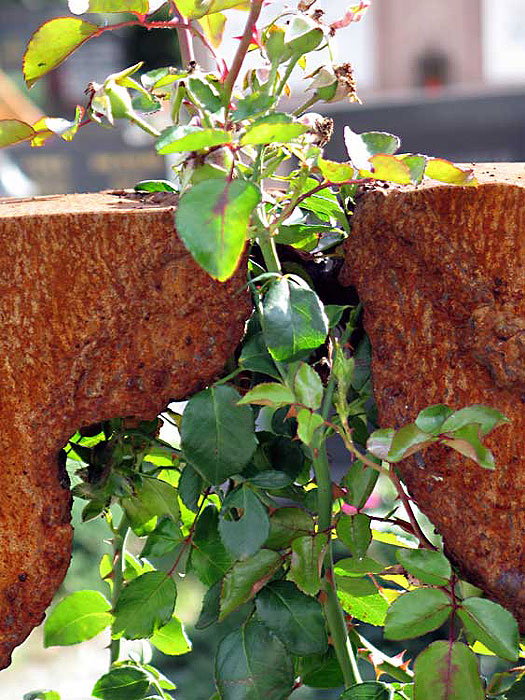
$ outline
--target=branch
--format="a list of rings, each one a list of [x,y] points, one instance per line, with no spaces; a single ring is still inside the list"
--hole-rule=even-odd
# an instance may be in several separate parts
[[[250,11],[244,32],[226,79],[224,83],[225,103],[226,108],[228,108],[233,90],[236,81],[248,50],[252,40],[252,31],[255,26],[260,14],[264,0],[252,0]]]

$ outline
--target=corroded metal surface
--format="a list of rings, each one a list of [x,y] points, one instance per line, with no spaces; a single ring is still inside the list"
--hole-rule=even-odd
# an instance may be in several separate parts
[[[419,188],[383,188],[365,192],[358,201],[352,237],[347,242],[343,280],[356,286],[365,310],[364,322],[373,347],[373,386],[382,427],[398,427],[414,419],[425,406],[442,402],[456,409],[476,402],[497,408],[509,417],[512,423],[496,430],[486,441],[496,455],[497,471],[487,471],[445,447],[433,447],[401,464],[402,474],[412,496],[443,536],[447,553],[460,567],[462,574],[515,613],[525,633],[525,187],[525,164],[498,164],[474,168],[480,184],[477,188],[429,185]]]
[[[174,201],[100,194],[46,197],[27,200],[3,200],[0,204],[0,426],[2,441],[0,484],[0,669],[9,664],[11,652],[40,621],[67,569],[71,552],[70,497],[66,475],[60,472],[56,456],[70,435],[79,427],[120,415],[152,419],[172,399],[181,399],[209,383],[220,370],[240,339],[250,308],[249,295],[240,293],[245,278],[242,270],[227,284],[215,282],[195,264],[173,231]]]

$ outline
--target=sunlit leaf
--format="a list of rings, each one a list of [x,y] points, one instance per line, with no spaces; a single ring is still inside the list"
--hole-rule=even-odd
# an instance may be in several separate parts
[[[308,132],[308,127],[292,120],[288,115],[276,113],[260,119],[248,127],[241,139],[241,145],[250,145],[280,143],[288,143],[302,134]]]
[[[157,629],[150,639],[151,644],[164,654],[169,655],[181,655],[190,652],[192,648],[191,642],[187,637],[182,623],[175,616],[167,624]]]
[[[20,120],[8,119],[10,120],[0,120],[0,148],[2,148],[16,144],[28,140],[34,136],[35,132],[32,126]]]
[[[99,31],[98,26],[76,18],[66,17],[60,17],[51,20],[39,27],[32,36],[28,44],[23,60],[23,71],[26,82],[29,88],[40,78],[62,63],[71,53]]]
[[[264,405],[274,407],[285,406],[296,402],[296,398],[293,392],[285,385],[278,383],[262,383],[257,385],[252,389],[246,393],[238,403],[240,405],[249,404]]]
[[[437,441],[437,438],[430,436],[421,430],[414,424],[409,424],[396,431],[393,437],[391,445],[386,458],[390,462],[395,463],[400,461],[410,455]]]
[[[353,165],[359,170],[370,171],[370,159],[374,156],[380,154],[393,155],[398,149],[401,141],[394,135],[384,132],[369,132],[358,134],[352,131],[348,125],[344,130],[344,139],[348,155]]]
[[[403,568],[422,582],[432,585],[441,586],[447,585],[452,574],[451,566],[447,559],[441,552],[425,549],[419,549],[415,550],[407,549],[400,549],[396,551],[396,558]]]
[[[517,661],[519,653],[519,631],[517,622],[511,613],[495,602],[482,598],[473,597],[465,600],[458,609],[457,613],[467,630],[477,639],[497,655],[512,662]]]
[[[423,588],[403,594],[390,606],[387,614],[384,633],[386,638],[395,640],[410,639],[420,636],[440,627],[450,615],[452,610],[451,602],[447,595],[441,590],[428,588]]]
[[[426,166],[425,175],[429,178],[455,185],[477,185],[477,181],[473,174],[472,169],[463,169],[444,159],[438,158],[429,158]]]
[[[260,200],[260,190],[252,183],[240,180],[226,180],[216,179],[201,182],[195,185],[180,197],[175,219],[177,232],[186,247],[198,263],[202,267],[214,278],[224,281],[233,275],[240,261],[246,242],[251,215]]]
[[[337,592],[340,601],[344,611],[362,621],[377,626],[383,626],[388,608],[388,602],[385,598],[371,581],[367,579],[358,579],[347,576],[336,576]]]
[[[121,592],[114,609],[115,619],[112,629],[114,636],[124,635],[128,639],[149,638],[157,628],[161,627],[169,622],[173,613],[177,591],[174,581],[166,573],[159,571],[150,571],[132,580]]]
[[[131,666],[115,667],[108,673],[101,676],[90,693],[96,698],[103,700],[143,700],[146,692],[150,686],[152,678],[149,674],[141,669]]]
[[[72,645],[93,638],[112,623],[111,606],[104,596],[96,591],[86,590],[72,593],[61,601],[46,618],[44,629],[44,647]]]
[[[146,15],[149,11],[149,0],[68,0],[69,9],[72,14],[97,13],[113,13],[130,12],[141,15]]]

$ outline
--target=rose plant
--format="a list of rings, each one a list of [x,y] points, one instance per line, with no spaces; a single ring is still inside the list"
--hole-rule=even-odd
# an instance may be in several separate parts
[[[173,0],[163,3],[164,19],[156,19],[149,0],[68,0],[73,16],[50,19],[31,36],[22,69],[30,87],[84,44],[106,32],[136,25],[178,32],[183,64],[141,73],[140,63],[87,86],[87,100],[72,120],[45,117],[33,125],[13,120],[0,121],[0,146],[29,140],[37,147],[53,136],[69,140],[93,121],[109,127],[124,119],[151,135],[157,153],[170,156],[174,175],[168,180],[144,180],[134,188],[140,192],[176,192],[179,196],[174,228],[195,260],[213,277],[224,282],[247,260],[246,278],[254,308],[240,350],[218,382],[191,397],[181,415],[169,409],[158,420],[132,425],[120,418],[76,433],[65,448],[71,470],[76,472],[75,497],[86,500],[82,520],[106,519],[113,549],[99,564],[109,595],[79,590],[60,601],[45,622],[45,645],[74,645],[111,628],[108,672],[94,682],[93,697],[109,700],[169,699],[176,684],[150,664],[150,646],[168,655],[190,652],[191,646],[174,612],[179,574],[192,574],[207,588],[197,626],[203,629],[237,612],[240,622],[218,645],[215,661],[216,698],[227,700],[285,700],[301,687],[338,688],[340,700],[469,700],[524,697],[525,685],[517,623],[508,611],[464,586],[436,538],[426,534],[396,466],[404,458],[437,442],[466,454],[483,468],[494,469],[494,459],[480,439],[506,420],[498,411],[477,405],[456,410],[442,405],[429,407],[399,430],[378,429],[371,392],[368,342],[359,328],[360,306],[322,302],[322,287],[335,282],[329,271],[337,266],[340,244],[351,234],[353,200],[359,186],[380,181],[416,186],[426,177],[454,184],[476,184],[471,173],[442,159],[399,153],[400,141],[390,133],[345,131],[347,162],[326,160],[322,149],[332,136],[332,120],[308,111],[316,104],[358,99],[350,64],[333,65],[329,46],[338,30],[362,18],[369,2],[351,4],[337,21],[329,23],[316,0],[303,0],[279,13],[264,0]],[[447,634],[423,647],[415,660],[389,655],[368,640],[370,626],[382,628],[386,640],[414,639],[448,624]],[[245,28],[231,62],[220,55],[221,38],[231,9],[246,11]],[[389,513],[369,509],[369,499],[378,483],[391,482],[399,500]],[[291,72],[305,70],[307,60],[319,65],[304,77],[307,99],[287,110]],[[346,446],[348,469],[334,481],[326,442],[336,436]],[[480,674],[476,653],[500,657],[500,671],[487,678]],[[203,70],[195,60],[194,41],[207,49],[215,70]],[[77,15],[87,13],[131,13],[100,25]],[[146,640],[141,653],[124,654],[120,640]],[[134,558],[125,545],[130,530],[142,541],[140,555]],[[171,422],[179,438],[169,443],[158,434],[163,422]],[[150,115],[163,109],[172,123],[160,131]],[[28,692],[25,698],[59,699],[54,690]],[[247,54],[256,55],[259,66],[245,68]],[[389,558],[378,554],[378,542],[390,550]]]

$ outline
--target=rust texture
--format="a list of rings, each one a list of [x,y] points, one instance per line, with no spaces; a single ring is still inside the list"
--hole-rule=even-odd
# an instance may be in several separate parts
[[[67,475],[59,469],[57,454],[78,427],[122,415],[151,419],[172,399],[181,399],[205,386],[218,374],[240,339],[250,308],[249,295],[241,293],[245,277],[242,269],[225,285],[212,280],[192,259],[174,233],[174,206],[147,198],[130,199],[106,193],[93,195],[74,195],[0,201],[0,432],[2,439],[0,486],[0,669],[9,665],[12,651],[41,620],[67,569],[71,553],[70,498]]]
[[[401,463],[402,476],[414,500],[444,537],[445,549],[465,577],[514,613],[525,631],[525,164],[475,166],[479,187],[456,187],[433,184],[418,188],[383,188],[365,192],[358,200],[351,239],[347,240],[343,281],[354,284],[365,307],[364,322],[372,344],[373,387],[382,427],[398,427],[414,420],[421,408],[441,402],[455,409],[479,402],[501,410],[512,422],[485,438],[496,457],[497,471],[487,471],[445,447],[433,447]]]

